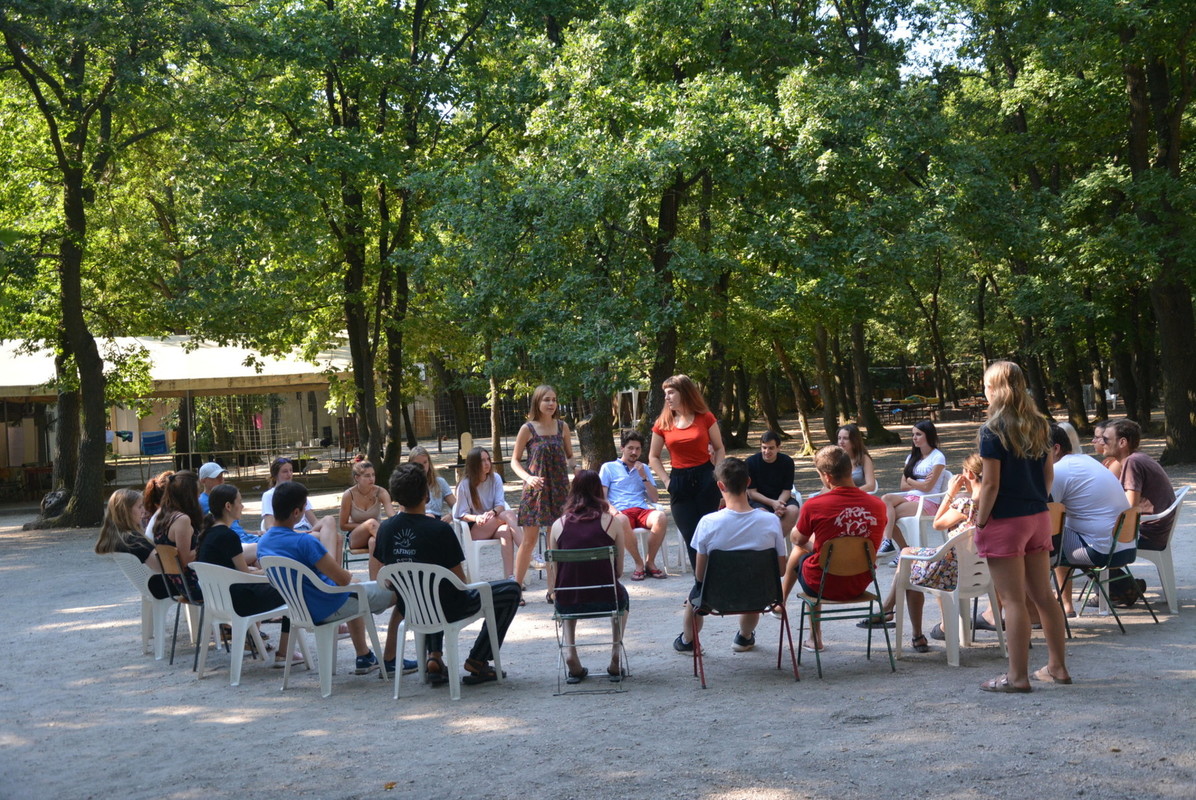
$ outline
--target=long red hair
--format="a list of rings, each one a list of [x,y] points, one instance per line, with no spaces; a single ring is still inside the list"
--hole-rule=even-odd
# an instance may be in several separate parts
[[[679,393],[682,404],[686,412],[696,417],[710,411],[696,385],[691,378],[684,374],[679,374],[667,378],[662,384],[662,389],[674,389]],[[664,431],[672,430],[675,413],[666,404],[656,422],[656,427]]]

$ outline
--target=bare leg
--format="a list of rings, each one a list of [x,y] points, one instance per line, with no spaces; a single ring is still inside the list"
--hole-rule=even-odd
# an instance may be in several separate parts
[[[1066,679],[1071,677],[1066,665],[1065,643],[1066,633],[1063,612],[1059,606],[1049,581],[1050,555],[1044,551],[1025,556],[1026,590],[1038,612],[1048,650],[1048,660],[1047,669],[1050,675],[1057,679]]]
[[[612,618],[612,647],[610,664],[608,667],[608,674],[613,675],[621,674],[622,665],[621,662],[621,653],[617,642],[621,641],[626,628],[628,613],[624,612],[619,616]]]
[[[647,552],[645,562],[645,568],[657,570],[656,559],[663,545],[667,531],[667,515],[663,512],[658,510],[652,512],[647,519],[651,532],[648,538]]]
[[[793,588],[797,583],[797,566],[801,556],[808,552],[795,546],[789,556],[782,582],[782,603],[786,602]]]
[[[575,633],[576,621],[571,619],[562,620],[562,636],[565,643],[565,663],[569,674],[574,676],[579,675],[583,667],[578,656],[575,646]]]
[[[242,552],[247,565],[252,566],[257,564],[257,543],[242,543]]]
[[[539,541],[539,526],[523,526],[521,539],[518,552],[515,559],[515,564],[513,573],[517,582],[522,586],[525,582],[527,572]]]
[[[785,507],[784,513],[781,517],[782,533],[787,539],[790,536],[796,524],[799,515],[799,511],[798,507],[789,505]]]
[[[703,618],[695,614],[693,606],[691,602],[687,600],[684,606],[682,640],[686,643],[693,643],[695,631],[700,631],[702,627]]]
[[[989,558],[988,563],[1004,612],[1006,636],[1009,658],[1006,679],[1010,685],[1021,688],[1029,686],[1028,661],[1030,634],[1030,623],[1026,602],[1026,563],[1028,556],[1007,558]],[[1047,564],[1044,553],[1043,565]]]
[[[366,637],[364,622],[362,617],[357,617],[347,622],[351,640],[357,656],[363,656],[370,652],[370,649]]]
[[[638,539],[631,524],[630,519],[620,512],[616,516],[616,523],[622,527],[624,534],[625,551],[632,557],[636,571],[643,571],[645,566],[644,561],[639,551],[638,543]]]
[[[512,529],[506,525],[503,516],[497,515],[485,522],[475,524],[470,529],[471,538],[476,541],[499,539],[502,556],[504,575],[511,575],[514,561],[513,554],[513,541]]]
[[[908,615],[911,625],[911,630],[912,638],[915,639],[922,637],[922,627],[925,596],[922,592],[910,590],[906,591],[906,600]]]
[[[371,552],[373,550],[371,541],[375,538],[379,525],[378,519],[370,519],[355,527],[348,535],[349,545],[351,549],[360,549],[368,547]]]
[[[1062,590],[1061,596],[1064,610],[1068,617],[1075,615],[1072,581],[1070,577],[1071,569],[1061,567],[1055,569],[1056,578],[1059,583]]]
[[[342,536],[337,527],[339,522],[335,516],[328,516],[319,520],[316,526],[312,528],[311,535],[316,536],[325,548],[334,558],[338,558],[342,551]]]

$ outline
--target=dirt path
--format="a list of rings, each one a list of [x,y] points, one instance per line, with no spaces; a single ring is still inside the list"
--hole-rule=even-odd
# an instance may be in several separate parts
[[[892,674],[883,653],[864,659],[864,634],[849,623],[827,624],[823,681],[804,658],[801,683],[774,669],[776,622],[764,620],[755,652],[731,653],[732,620],[714,620],[707,626],[707,692],[690,675],[690,661],[671,651],[688,579],[628,583],[633,606],[627,639],[632,674],[625,694],[554,698],[556,646],[542,581],[534,579],[503,651],[508,683],[464,688],[461,702],[449,702],[446,690],[408,682],[398,703],[378,678],[352,676],[349,643],[342,642],[333,696],[320,699],[316,673],[296,672],[288,692],[280,693],[281,673],[247,661],[241,687],[228,687],[227,655],[213,651],[203,681],[190,672],[192,648],[184,644],[174,666],[140,654],[136,594],[113,564],[91,553],[95,531],[19,531],[26,515],[0,515],[0,660],[0,798],[376,797],[833,799],[856,798],[1191,798],[1196,796],[1196,661],[1196,514],[1189,510],[1175,539],[1182,612],[1153,624],[1141,606],[1124,614],[1128,633],[1121,636],[1111,617],[1085,617],[1075,624],[1068,657],[1077,685],[1043,687],[1028,696],[989,695],[976,690],[981,681],[1004,671],[992,633],[962,655],[962,668],[947,667],[941,642],[928,654],[907,653]],[[953,471],[973,441],[975,424],[942,425]],[[882,485],[894,487],[904,447],[876,452]],[[1196,474],[1191,468],[1172,471],[1173,483],[1191,483]],[[798,488],[814,489],[813,471],[802,468]],[[1043,664],[1046,649],[1037,638],[1031,664]],[[1158,599],[1157,576],[1143,569],[1153,599]],[[593,671],[604,660],[597,652],[586,659]],[[937,619],[937,607],[927,605],[928,625]],[[882,569],[882,584],[892,580],[894,570]],[[336,495],[318,498],[330,510]]]

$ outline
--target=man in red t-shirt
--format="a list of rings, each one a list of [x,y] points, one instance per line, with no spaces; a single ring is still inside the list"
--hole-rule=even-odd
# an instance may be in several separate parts
[[[790,557],[783,584],[786,599],[795,582],[800,582],[806,594],[817,594],[823,578],[820,562],[821,548],[831,539],[846,536],[861,536],[870,538],[875,549],[879,547],[883,534],[886,516],[885,505],[882,500],[857,488],[853,483],[851,458],[843,449],[836,446],[823,447],[816,455],[814,463],[826,491],[808,499],[802,506],[791,540],[796,546]],[[822,596],[829,600],[849,600],[866,591],[872,580],[869,572],[851,576],[827,575]],[[823,649],[818,623],[811,621],[812,639],[802,644],[808,649]],[[805,549],[812,539],[811,549]]]

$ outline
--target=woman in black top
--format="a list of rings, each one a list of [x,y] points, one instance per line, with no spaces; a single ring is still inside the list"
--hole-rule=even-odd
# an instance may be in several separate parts
[[[118,489],[110,496],[95,548],[97,554],[105,555],[118,552],[136,555],[140,561],[155,572],[160,572],[161,568],[156,551],[144,533],[141,522],[144,508],[142,493],[129,489]],[[169,594],[163,575],[155,575],[149,580],[148,589],[156,599],[165,599]]]
[[[242,497],[236,486],[229,484],[219,484],[209,494],[209,513],[205,519],[205,528],[198,541],[195,560],[221,566],[249,574],[254,574],[246,562],[240,537],[230,527],[238,519],[243,509]],[[230,590],[234,610],[242,617],[265,612],[284,604],[284,599],[272,585],[261,583],[233,584]],[[283,667],[288,650],[290,619],[283,615],[280,640],[274,663],[275,667]]]

